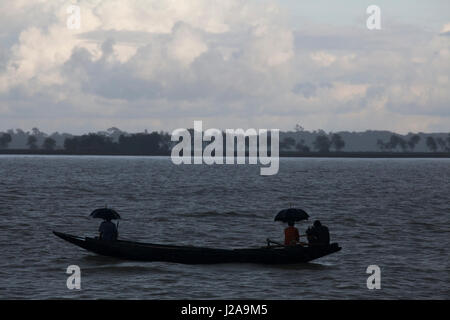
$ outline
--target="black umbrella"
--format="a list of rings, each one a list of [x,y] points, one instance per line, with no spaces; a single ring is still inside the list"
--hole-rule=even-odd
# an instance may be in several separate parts
[[[120,219],[120,215],[113,209],[107,208],[100,208],[95,210],[89,215],[94,218],[99,218],[107,220]]]
[[[304,220],[308,220],[309,216],[304,210],[296,208],[288,208],[290,209],[285,209],[280,211],[275,217],[274,221],[278,221],[287,222],[292,221],[294,222]]]

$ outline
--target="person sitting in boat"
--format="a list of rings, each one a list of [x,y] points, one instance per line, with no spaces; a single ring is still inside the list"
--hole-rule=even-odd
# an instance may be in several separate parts
[[[99,231],[99,238],[103,240],[114,241],[112,240],[117,240],[118,236],[118,232],[117,227],[112,221],[111,223],[111,219],[106,219],[100,224]]]
[[[306,231],[307,237],[309,244],[318,245],[328,245],[330,242],[330,238],[329,231],[328,227],[322,225],[320,221],[316,220],[313,225],[313,226],[308,228]]]
[[[288,227],[284,230],[285,236],[285,245],[296,245],[299,241],[299,232],[297,228],[295,226],[294,228],[294,223],[293,221],[289,221],[288,223]]]

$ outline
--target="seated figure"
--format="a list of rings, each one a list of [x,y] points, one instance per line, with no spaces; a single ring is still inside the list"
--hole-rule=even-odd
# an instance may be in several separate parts
[[[322,225],[320,221],[316,220],[313,225],[313,226],[308,228],[306,231],[307,237],[309,244],[318,245],[327,245],[330,243],[330,239],[329,230],[326,226]]]

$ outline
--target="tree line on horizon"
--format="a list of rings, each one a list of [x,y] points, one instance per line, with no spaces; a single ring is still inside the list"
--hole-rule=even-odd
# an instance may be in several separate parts
[[[64,145],[64,149],[69,152],[78,153],[100,153],[141,154],[162,155],[170,153],[170,136],[168,133],[155,131],[150,133],[138,133],[126,135],[120,135],[118,141],[115,141],[110,137],[100,134],[92,133],[65,139]]]
[[[407,139],[402,138],[399,134],[392,134],[389,140],[386,142],[378,138],[376,144],[379,152],[392,152],[400,149],[403,153],[408,151],[414,152],[415,147],[421,140],[421,135],[416,134]],[[318,135],[313,142],[312,146],[315,151],[322,153],[326,153],[331,151],[340,152],[345,146],[345,142],[340,134],[334,133],[328,134],[330,135],[322,134]],[[431,152],[435,152],[439,151],[444,152],[450,152],[450,132],[447,138],[428,136],[426,139],[426,145]],[[311,152],[311,148],[307,145],[303,139],[298,143],[291,137],[286,137],[280,144],[280,149],[289,149],[294,147],[296,151],[303,153]]]
[[[378,140],[377,143],[378,146],[381,151],[391,151],[395,149],[400,148],[403,152],[410,151],[414,151],[415,146],[416,146],[422,138],[418,135],[414,135],[408,140],[406,140],[401,137],[397,135],[392,135],[389,141],[385,142]],[[436,138],[431,136],[427,137],[425,142],[429,150],[433,152],[441,151],[444,152],[450,152],[450,133],[446,140],[445,138],[439,137]]]
[[[318,152],[323,153],[330,152],[330,149],[334,149],[334,151],[339,152],[345,147],[345,142],[341,136],[337,133],[333,133],[330,137],[326,135],[322,134],[317,136],[312,145],[313,149]],[[301,139],[298,143],[294,138],[290,137],[286,137],[280,143],[280,150],[288,150],[294,147],[296,151],[303,153],[311,152],[311,147],[306,144],[304,139]]]
[[[30,133],[19,129],[4,132],[0,132],[0,149],[7,149],[14,138],[20,137],[28,150],[44,150],[48,151],[63,150],[72,153],[93,153],[141,154],[158,155],[169,154],[172,146],[178,142],[172,142],[170,134],[162,131],[144,132],[131,134],[112,127],[106,131],[79,135],[62,134],[56,133],[48,135],[34,127]],[[306,133],[314,135],[314,139],[308,143],[302,138],[295,139],[291,134],[300,134],[305,132],[302,127],[296,126],[295,132],[285,132],[292,136],[285,136],[282,140],[280,132],[280,151],[304,153],[316,152],[323,153],[345,151],[346,142],[340,133],[327,133],[322,130]],[[413,134],[406,137],[393,133],[387,141],[377,139],[375,148],[381,152],[393,152],[397,151],[408,152],[413,152],[422,138],[419,134]],[[428,150],[432,152],[450,152],[450,132],[447,137],[429,135],[423,139]]]

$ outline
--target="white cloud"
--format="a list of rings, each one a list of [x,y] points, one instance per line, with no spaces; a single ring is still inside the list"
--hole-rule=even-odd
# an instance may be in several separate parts
[[[206,43],[202,39],[202,37],[193,30],[184,24],[180,24],[175,26],[173,32],[173,36],[168,46],[168,51],[169,55],[174,59],[182,63],[182,65],[187,66],[190,64],[203,53],[208,50]]]
[[[450,23],[446,23],[442,28],[441,30],[441,34],[450,33]]]
[[[296,30],[288,23],[289,13],[274,1],[221,1],[199,0],[187,1],[101,1],[79,0],[81,10],[81,30],[69,30],[66,26],[66,1],[48,1],[5,1],[0,4],[1,21],[0,46],[0,130],[21,125],[37,126],[44,130],[74,131],[103,129],[112,125],[129,130],[139,130],[144,128],[169,129],[181,126],[190,126],[195,118],[222,127],[242,126],[291,128],[299,122],[309,129],[321,127],[328,130],[355,129],[427,130],[431,128],[450,128],[449,102],[450,38],[444,35],[450,30],[448,23],[435,35],[425,30],[391,26],[391,30],[371,33],[364,29],[313,25],[302,31]]]
[[[310,54],[312,60],[320,66],[325,67],[327,67],[334,63],[336,61],[336,57],[334,55],[321,51],[317,52],[314,52]]]

